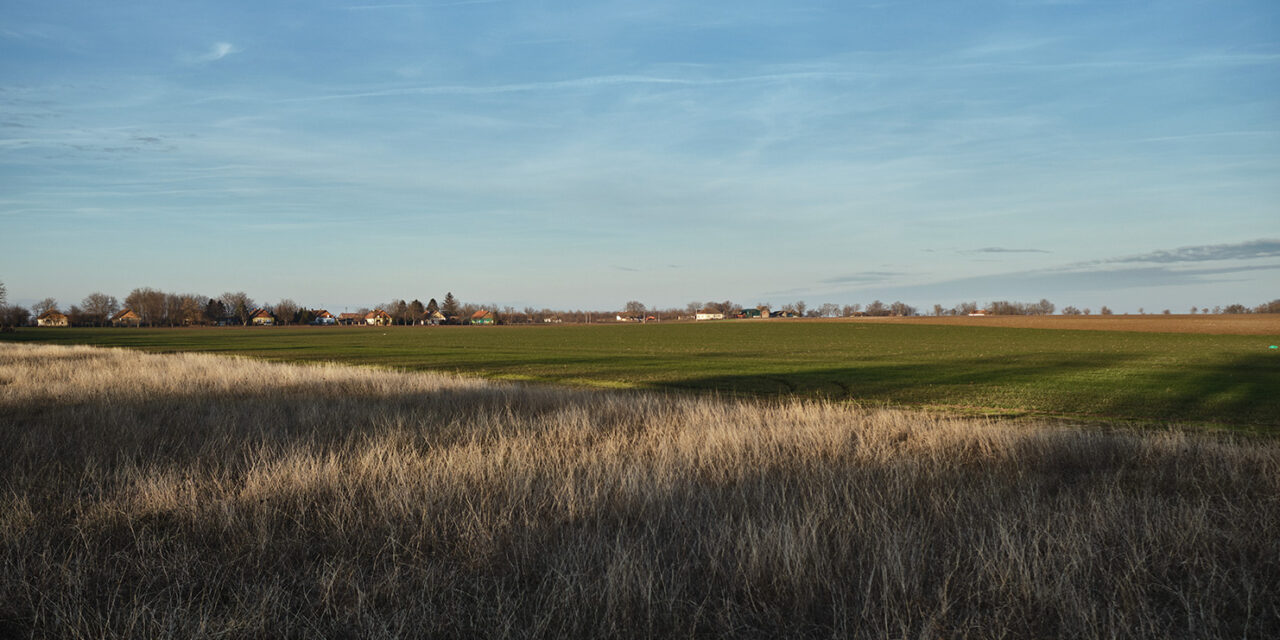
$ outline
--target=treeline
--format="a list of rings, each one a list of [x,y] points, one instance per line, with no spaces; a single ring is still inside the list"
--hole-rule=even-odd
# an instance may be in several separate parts
[[[862,304],[846,304],[824,303],[812,306],[801,300],[781,305],[775,309],[770,302],[760,302],[753,308],[778,312],[788,317],[827,318],[847,317],[863,315],[870,316],[909,316],[918,314],[916,308],[899,301],[887,304],[877,299],[864,307]],[[727,317],[737,316],[743,311],[744,307],[730,301],[704,303],[695,301],[688,304],[683,311],[690,316],[704,310],[722,313]],[[667,311],[683,317],[678,310],[672,309]]]
[[[151,327],[206,325],[250,325],[255,314],[267,313],[275,324],[310,324],[321,310],[302,305],[287,297],[273,303],[259,303],[244,292],[226,292],[217,297],[166,292],[147,287],[133,289],[123,300],[100,292],[89,294],[78,304],[73,304],[64,310],[55,298],[46,298],[28,308],[0,303],[0,316],[6,326],[24,326],[48,312],[64,313],[72,326],[108,326],[116,315],[128,309],[138,316],[137,324]],[[457,318],[461,313],[472,313],[477,306],[460,304],[451,292],[446,295],[444,305],[439,305],[433,298],[426,305],[415,299],[411,304],[401,301],[375,307],[389,313],[397,323],[410,324],[425,317],[428,312],[440,311],[450,318]],[[365,308],[356,312],[363,316],[373,310]]]
[[[319,310],[285,298],[272,303],[258,303],[244,292],[226,292],[217,297],[166,292],[147,287],[136,288],[121,300],[109,294],[94,292],[63,310],[56,299],[46,298],[29,307],[7,304],[5,285],[0,281],[0,326],[10,327],[31,325],[35,319],[51,311],[65,314],[73,326],[108,326],[118,312],[126,308],[136,314],[142,326],[251,325],[254,314],[269,314],[274,324],[312,324]],[[448,291],[441,302],[398,299],[370,308],[360,308],[353,313],[361,317],[377,311],[386,312],[391,324],[408,325],[423,323],[466,324],[477,311],[488,311],[496,324],[518,324],[628,320],[671,320],[690,319],[700,312],[721,313],[727,318],[744,316],[744,307],[730,300],[706,302],[692,301],[683,308],[650,308],[638,301],[628,301],[621,310],[564,310],[463,303]],[[918,309],[900,301],[887,303],[877,300],[865,305],[825,303],[811,306],[802,300],[775,307],[768,302],[760,302],[753,308],[781,317],[829,318],[863,316],[919,316]],[[933,316],[981,314],[994,315],[1052,315],[1057,307],[1047,299],[1032,303],[998,300],[980,306],[975,302],[963,302],[952,307],[933,305]],[[1190,314],[1280,313],[1280,298],[1252,307],[1239,304],[1210,307],[1191,306]],[[1068,306],[1060,310],[1061,315],[1092,315],[1093,309]],[[1102,305],[1097,314],[1112,315],[1112,309]],[[1170,314],[1169,308],[1159,313]]]

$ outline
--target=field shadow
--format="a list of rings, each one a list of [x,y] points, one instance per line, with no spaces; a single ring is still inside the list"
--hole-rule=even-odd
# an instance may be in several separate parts
[[[656,383],[658,388],[723,392],[734,395],[761,396],[795,396],[904,405],[930,405],[1137,420],[1273,427],[1280,425],[1280,369],[1271,358],[1254,354],[1208,365],[1160,369],[1148,364],[1125,368],[1138,357],[1121,354],[1093,354],[1062,357],[1038,353],[1008,357],[952,359],[934,363],[882,363],[869,359],[849,366],[714,374]]]

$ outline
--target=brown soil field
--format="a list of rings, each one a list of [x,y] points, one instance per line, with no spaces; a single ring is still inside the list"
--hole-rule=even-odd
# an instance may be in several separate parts
[[[1146,332],[1251,335],[1280,335],[1280,314],[1233,314],[1229,315],[1161,315],[1020,316],[952,317],[948,316],[886,317],[855,318],[841,321],[866,322],[883,322],[969,326],[1071,330],[1122,331]]]

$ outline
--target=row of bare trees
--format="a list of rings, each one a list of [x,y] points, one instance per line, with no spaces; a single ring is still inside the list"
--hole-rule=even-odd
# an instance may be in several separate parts
[[[134,288],[123,301],[102,292],[93,292],[63,311],[55,298],[47,298],[33,304],[30,309],[8,304],[5,285],[0,281],[0,326],[23,326],[49,311],[65,312],[74,326],[106,326],[120,309],[131,309],[145,326],[178,326],[224,324],[250,324],[254,312],[260,309],[270,312],[276,324],[309,324],[314,318],[314,310],[286,297],[273,304],[258,304],[244,292],[226,292],[216,297],[165,292],[148,287]],[[500,324],[526,324],[550,322],[587,322],[612,319],[615,314],[626,318],[672,320],[690,317],[702,310],[723,313],[727,318],[739,315],[744,307],[731,301],[690,302],[683,309],[647,307],[642,302],[633,300],[626,303],[621,311],[562,310],[462,303],[449,291],[441,302],[399,299],[374,307],[388,313],[395,324],[415,324],[431,318],[438,312],[449,323],[465,323],[478,309],[490,310]],[[918,309],[899,301],[887,304],[877,299],[866,305],[825,303],[811,307],[801,299],[775,309],[793,317],[904,316],[918,315]],[[966,315],[980,310],[997,315],[1049,315],[1055,313],[1056,306],[1046,298],[1034,303],[994,301],[981,308],[976,302],[964,302],[950,308],[934,304],[933,315]],[[1190,312],[1207,314],[1280,313],[1280,298],[1251,308],[1241,304],[1212,307],[1191,307]],[[1064,315],[1091,315],[1093,310],[1067,306],[1059,312]],[[1112,310],[1104,306],[1097,312],[1101,315],[1112,315]],[[760,302],[757,308],[774,309],[770,302]],[[358,312],[365,315],[372,309],[362,308]]]

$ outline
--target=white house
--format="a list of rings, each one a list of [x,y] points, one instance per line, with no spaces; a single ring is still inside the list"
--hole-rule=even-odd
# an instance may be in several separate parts
[[[721,320],[725,318],[724,314],[720,312],[708,309],[697,311],[695,319],[699,321],[708,320]]]
[[[337,318],[332,314],[326,310],[317,310],[313,312],[314,317],[311,324],[318,325],[333,325],[337,324]]]

